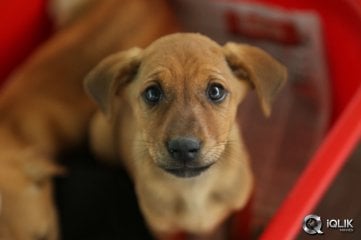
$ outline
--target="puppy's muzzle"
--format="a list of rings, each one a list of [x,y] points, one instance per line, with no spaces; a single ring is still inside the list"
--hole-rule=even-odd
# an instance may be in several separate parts
[[[178,177],[193,177],[197,176],[211,166],[211,164],[206,165],[202,165],[198,162],[202,144],[198,139],[194,138],[187,137],[178,138],[172,139],[166,142],[166,147],[170,157],[172,158],[172,164],[169,165],[162,168],[166,171]]]

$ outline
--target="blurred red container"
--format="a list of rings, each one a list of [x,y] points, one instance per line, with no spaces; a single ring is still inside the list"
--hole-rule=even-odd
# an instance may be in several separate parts
[[[275,215],[261,236],[261,239],[293,239],[300,229],[300,223],[305,215],[309,214],[314,209],[348,157],[361,135],[361,4],[361,0],[338,0],[320,1],[306,0],[298,1],[276,0],[259,0],[253,1],[268,5],[274,5],[293,10],[315,10],[320,16],[324,30],[325,47],[328,60],[333,109],[333,120],[328,133],[312,159]],[[0,23],[1,27],[0,50],[0,84],[16,65],[22,62],[35,47],[50,35],[51,25],[46,13],[46,0],[29,0],[25,2],[21,0],[2,0],[0,4]],[[244,227],[236,226],[238,231]],[[311,181],[313,187],[309,188]]]

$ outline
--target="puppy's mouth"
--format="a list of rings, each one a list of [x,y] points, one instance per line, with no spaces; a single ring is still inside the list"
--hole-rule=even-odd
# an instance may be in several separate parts
[[[214,163],[211,163],[203,166],[191,167],[185,165],[180,167],[161,167],[162,169],[168,173],[180,178],[190,178],[199,176],[202,173],[211,167]]]

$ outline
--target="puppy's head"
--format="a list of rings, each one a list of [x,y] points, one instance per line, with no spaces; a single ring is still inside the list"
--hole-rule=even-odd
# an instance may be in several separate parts
[[[18,151],[12,152],[1,151],[1,155],[0,178],[0,239],[17,240],[36,240],[45,239],[54,240],[58,239],[58,234],[56,212],[53,202],[52,191],[52,184],[51,179],[53,175],[61,173],[62,169],[53,164],[47,159],[38,158],[38,155],[29,149],[19,149]]]
[[[265,115],[270,115],[272,101],[286,79],[286,71],[284,67],[270,56],[260,49],[246,45],[232,43],[228,43],[223,47],[204,36],[197,34],[174,34],[162,38],[156,41],[144,50],[136,48],[110,56],[98,65],[86,78],[85,85],[88,92],[97,102],[106,115],[111,118],[118,114],[122,114],[121,106],[129,106],[139,133],[136,149],[148,156],[154,166],[178,177],[195,177],[228,155],[232,145],[237,144],[231,133],[236,130],[235,121],[238,106],[250,88],[255,88]]]

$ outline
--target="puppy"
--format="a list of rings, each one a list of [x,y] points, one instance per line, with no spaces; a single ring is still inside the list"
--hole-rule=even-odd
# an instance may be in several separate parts
[[[87,135],[88,121],[97,107],[86,95],[83,88],[83,80],[86,74],[103,58],[113,52],[128,48],[134,45],[144,46],[163,35],[177,30],[174,18],[165,0],[105,0],[97,1],[91,0],[92,4],[76,17],[71,17],[66,26],[47,42],[22,66],[11,76],[0,95],[0,193],[2,202],[0,216],[0,240],[33,240],[44,239],[51,240],[58,239],[57,215],[52,196],[52,186],[51,177],[64,171],[55,163],[55,158],[60,151],[79,146]]]
[[[135,48],[109,56],[90,72],[85,81],[86,90],[97,103],[102,111],[94,117],[91,131],[93,148],[100,157],[114,160],[120,159],[133,179],[140,206],[146,220],[155,235],[161,238],[171,236],[179,231],[197,235],[204,235],[209,233],[234,211],[242,208],[249,198],[253,184],[251,169],[247,153],[240,135],[240,130],[236,120],[237,108],[252,87],[256,90],[263,111],[267,117],[271,112],[271,103],[286,80],[286,68],[259,48],[241,44],[228,43],[222,47],[208,38],[199,34],[187,33],[179,33],[160,38],[145,49]]]

